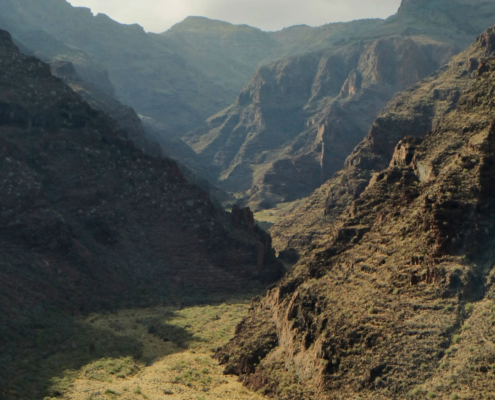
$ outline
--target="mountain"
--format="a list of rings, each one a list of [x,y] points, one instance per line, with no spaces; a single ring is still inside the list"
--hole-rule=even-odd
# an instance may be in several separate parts
[[[273,208],[279,203],[292,201],[309,195],[342,168],[347,157],[366,134],[379,112],[396,93],[425,78],[447,62],[454,55],[471,43],[475,36],[488,26],[495,11],[495,1],[472,2],[435,0],[428,2],[404,2],[399,13],[380,23],[371,24],[367,21],[355,21],[354,25],[367,24],[367,29],[355,36],[344,38],[323,50],[311,51],[260,66],[250,81],[239,94],[236,102],[223,111],[209,118],[203,126],[186,135],[185,140],[210,166],[210,170],[218,177],[219,185],[226,190],[237,194],[241,201],[257,210]]]
[[[485,397],[495,389],[492,377],[495,354],[493,330],[494,308],[493,263],[495,244],[495,116],[492,97],[495,86],[495,29],[488,29],[468,50],[454,58],[449,65],[422,83],[398,96],[376,122],[367,138],[349,159],[346,170],[332,184],[341,187],[341,195],[346,196],[345,174],[354,168],[355,176],[360,178],[359,169],[365,172],[358,192],[348,194],[349,200],[327,225],[325,234],[315,238],[291,273],[255,303],[249,316],[237,328],[237,336],[217,354],[226,366],[226,373],[237,373],[247,386],[278,398],[289,399],[336,398],[396,399],[408,398],[473,399]],[[327,216],[332,213],[331,199],[327,199]],[[372,168],[376,171],[369,180],[367,173]]]
[[[387,167],[399,141],[406,136],[423,137],[429,131],[436,128],[446,114],[456,108],[461,93],[471,87],[476,81],[476,71],[482,59],[492,54],[485,49],[473,46],[456,56],[445,66],[421,82],[396,95],[392,101],[381,111],[365,138],[353,151],[346,160],[344,167],[305,200],[291,214],[284,218],[272,229],[277,250],[294,255],[301,252],[314,241],[325,236],[333,223],[352,202],[357,199],[366,188],[373,175]]]
[[[370,20],[326,25],[316,28],[304,26],[291,27],[278,32],[266,32],[244,25],[236,25],[199,17],[190,17],[161,34],[146,33],[137,25],[122,25],[101,14],[93,16],[87,8],[72,7],[66,0],[52,0],[41,2],[30,0],[1,0],[0,26],[12,33],[16,44],[25,54],[35,56],[53,65],[64,80],[95,108],[111,115],[128,131],[129,136],[138,146],[154,154],[161,149],[164,155],[177,161],[189,180],[198,184],[223,203],[234,203],[235,199],[212,184],[217,178],[209,172],[208,165],[180,138],[184,133],[201,125],[206,118],[229,105],[259,64],[289,54],[325,47],[380,24],[382,20]],[[141,128],[136,117],[141,119]]]
[[[186,64],[183,58],[151,37],[139,25],[121,25],[103,14],[93,15],[89,9],[72,7],[66,0],[50,0],[41,2],[32,0],[1,0],[0,5],[2,12],[0,26],[12,32],[15,38],[27,46],[44,54],[49,60],[57,59],[74,62],[76,69],[84,80],[92,79],[94,74],[90,73],[98,68],[107,72],[119,101],[136,109],[138,113],[156,119],[166,125],[170,135],[176,135],[186,128],[194,125],[194,121],[200,121],[223,107],[227,95],[221,86],[207,79],[198,69]],[[65,47],[72,51],[64,51]],[[88,63],[88,59],[94,62]]]
[[[221,299],[232,294],[250,293],[281,277],[283,270],[272,249],[270,236],[256,226],[249,210],[236,208],[231,214],[216,208],[206,192],[188,183],[175,162],[143,152],[127,137],[127,133],[115,119],[93,108],[82,98],[84,87],[79,87],[80,95],[51,73],[50,67],[67,78],[74,71],[69,64],[48,65],[35,58],[21,54],[6,31],[0,31],[0,245],[0,355],[0,397],[11,399],[10,390],[34,390],[20,398],[40,398],[43,386],[30,371],[31,365],[24,365],[18,375],[13,376],[8,364],[26,349],[37,349],[38,337],[46,337],[52,315],[69,315],[150,304],[188,304]],[[50,342],[54,346],[71,339],[61,336],[62,329]],[[36,353],[36,363],[43,361],[44,348]],[[28,388],[24,383],[27,373],[30,377]],[[77,76],[72,85],[77,86]]]
[[[278,33],[269,33],[244,25],[235,25],[198,17],[190,17],[162,34],[147,33],[138,25],[125,25],[117,23],[104,14],[93,15],[89,9],[71,6],[66,0],[49,0],[41,2],[33,0],[1,0],[0,28],[10,31],[17,44],[45,61],[59,61],[72,62],[78,74],[86,82],[98,87],[124,104],[134,108],[138,114],[155,120],[162,125],[162,133],[168,139],[179,137],[188,131],[202,124],[205,119],[228,106],[261,62],[310,48],[320,48],[331,42],[332,38],[340,40],[352,33],[363,31],[354,24],[332,24],[318,28],[289,29]],[[362,24],[369,27],[381,21],[376,20]]]
[[[359,35],[383,22],[378,19],[328,24],[320,27],[296,26],[275,32],[267,32],[245,25],[235,25],[221,21],[212,20],[202,17],[189,17],[175,25],[169,30],[155,37],[182,56],[187,64],[197,66],[205,76],[222,85],[234,100],[243,86],[250,78],[258,65],[287,55],[306,52],[331,46],[335,42],[345,40],[354,35]]]

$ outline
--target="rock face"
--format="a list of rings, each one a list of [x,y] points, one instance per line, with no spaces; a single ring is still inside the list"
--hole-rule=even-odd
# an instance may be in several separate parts
[[[423,13],[412,12],[405,4],[402,12],[371,28],[367,32],[322,51],[297,56],[261,66],[251,80],[242,90],[235,104],[209,119],[205,125],[186,136],[186,141],[211,167],[212,172],[218,176],[221,187],[229,191],[244,194],[243,201],[255,210],[274,207],[278,203],[296,200],[309,195],[342,168],[347,157],[366,134],[378,113],[396,93],[430,75],[460,50],[459,46],[467,46],[488,24],[485,12],[495,12],[495,2],[484,2],[471,7],[464,15],[464,2],[431,1],[431,19],[425,19]],[[436,17],[446,20],[439,28]],[[471,28],[464,32],[469,16]]]
[[[495,245],[495,116],[492,103],[495,84],[495,60],[489,45],[495,33],[490,28],[469,50],[455,58],[450,64],[418,87],[399,95],[375,124],[372,132],[350,160],[365,159],[365,154],[376,154],[376,166],[382,166],[333,220],[324,235],[315,240],[291,273],[254,304],[251,314],[238,328],[236,338],[217,354],[228,372],[240,375],[247,386],[284,399],[364,398],[368,399],[429,398],[481,398],[495,389],[491,375],[495,353],[492,321],[494,317],[493,261]],[[380,137],[381,145],[366,153],[363,146]],[[393,130],[403,127],[402,135],[410,136],[394,142]],[[393,109],[418,111],[408,119]],[[425,94],[423,110],[419,106],[419,94]],[[425,116],[420,125],[414,123],[422,112]],[[419,129],[411,133],[414,124]],[[335,187],[343,182],[333,181]]]
[[[485,33],[476,43],[455,57],[444,67],[420,83],[397,95],[383,110],[373,124],[365,139],[358,145],[347,159],[344,168],[324,184],[297,209],[271,230],[274,237],[274,243],[278,251],[290,249],[301,252],[314,241],[324,236],[335,220],[350,203],[359,197],[366,188],[374,173],[387,167],[398,142],[406,136],[423,137],[429,131],[436,128],[445,115],[457,107],[460,93],[474,84],[479,64],[483,59],[492,55],[493,51],[489,45],[492,35]]]
[[[0,353],[10,355],[21,326],[29,326],[30,317],[39,310],[56,309],[71,313],[107,307],[111,308],[168,302],[202,301],[249,291],[279,279],[283,273],[265,232],[235,222],[230,215],[215,208],[206,192],[187,183],[175,162],[146,154],[126,137],[126,132],[109,116],[92,108],[60,79],[51,75],[50,66],[35,58],[22,55],[14,45],[8,32],[0,31],[0,248],[0,322],[2,334]],[[55,70],[71,71],[70,65],[56,65]],[[4,390],[7,383],[3,381],[0,385]],[[265,250],[260,260],[260,248]]]

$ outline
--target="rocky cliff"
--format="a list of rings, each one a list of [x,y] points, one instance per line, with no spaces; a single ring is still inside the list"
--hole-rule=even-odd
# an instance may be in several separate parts
[[[326,50],[293,57],[260,67],[249,84],[244,87],[235,103],[224,111],[210,118],[204,126],[187,135],[186,140],[218,176],[222,187],[239,195],[245,203],[258,210],[307,196],[341,169],[346,158],[366,134],[381,108],[398,92],[426,77],[446,62],[480,32],[490,24],[487,15],[495,13],[495,3],[491,1],[469,6],[462,2],[445,2],[438,0],[428,3],[430,8],[419,13],[416,7],[405,6],[400,13],[356,36],[335,44]]]
[[[381,119],[373,126],[386,130],[386,120],[391,132],[402,127],[402,135],[410,135],[397,142],[392,134],[375,149],[380,168],[333,221],[324,235],[312,244],[292,272],[262,298],[254,301],[250,316],[238,326],[236,338],[217,355],[226,364],[227,372],[239,374],[247,386],[282,399],[336,398],[396,399],[401,398],[481,399],[494,391],[492,375],[495,352],[492,321],[494,317],[493,261],[495,245],[495,115],[492,102],[495,85],[494,31],[490,29],[465,53],[452,61],[450,65],[418,87],[397,97],[389,109],[403,110],[415,102],[417,113],[426,115],[416,132],[411,132],[412,125],[400,125],[400,112]],[[419,104],[419,93],[425,94],[424,102]],[[387,165],[380,164],[389,154]],[[428,93],[437,100],[432,103]],[[438,80],[443,75],[444,85]]]
[[[9,385],[17,385],[14,377],[5,372],[6,360],[15,358],[18,340],[28,340],[28,347],[36,346],[36,328],[32,327],[34,317],[40,320],[53,311],[72,314],[106,308],[133,307],[146,304],[199,302],[254,290],[278,279],[284,273],[272,250],[270,237],[255,226],[252,219],[238,219],[237,214],[250,215],[248,210],[237,210],[233,216],[215,208],[206,192],[188,183],[175,162],[146,154],[127,138],[127,132],[110,116],[94,109],[60,79],[53,76],[48,65],[35,58],[22,55],[7,32],[0,31],[0,245],[0,337],[1,398],[6,398]],[[70,73],[70,65],[51,65],[58,72]],[[25,397],[40,398],[38,392]]]
[[[346,160],[344,168],[337,173],[304,201],[301,206],[272,229],[275,245],[280,252],[289,249],[301,252],[315,240],[324,235],[335,219],[339,217],[344,209],[363,192],[375,172],[384,169],[389,163],[398,142],[406,136],[421,137],[438,125],[445,115],[457,107],[460,93],[475,83],[477,69],[481,61],[493,54],[492,46],[488,44],[492,39],[486,39],[487,43],[479,41],[455,57],[445,66],[420,83],[399,94],[382,110],[364,139],[354,150]]]

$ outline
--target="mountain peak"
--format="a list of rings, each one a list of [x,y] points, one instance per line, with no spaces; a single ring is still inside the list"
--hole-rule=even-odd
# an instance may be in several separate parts
[[[206,17],[198,16],[188,16],[182,21],[176,24],[170,29],[171,31],[197,29],[207,29],[223,27],[230,27],[234,25],[224,21],[218,20],[210,19]]]
[[[428,0],[402,0],[401,6],[400,7],[398,11],[400,13],[415,10],[417,9],[428,2]]]

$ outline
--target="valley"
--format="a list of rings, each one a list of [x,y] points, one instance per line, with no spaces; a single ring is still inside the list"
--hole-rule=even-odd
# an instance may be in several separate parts
[[[312,27],[300,25],[273,32],[201,17],[189,17],[161,34],[147,33],[138,25],[125,25],[62,0],[0,0],[0,400],[216,400],[350,400],[482,400],[495,398],[495,19],[495,0],[403,0],[397,13],[386,19],[367,19]]]
[[[234,299],[225,304],[190,307],[181,310],[171,307],[158,307],[146,309],[138,309],[90,315],[73,319],[74,331],[70,332],[67,325],[58,324],[57,329],[67,329],[63,343],[51,349],[40,359],[35,352],[26,350],[24,362],[38,365],[40,373],[34,383],[22,378],[22,366],[14,363],[9,372],[13,384],[7,394],[28,398],[33,389],[30,385],[46,385],[47,399],[152,399],[225,399],[252,400],[263,398],[250,392],[239,383],[236,377],[223,375],[223,369],[212,356],[218,347],[226,344],[234,334],[235,327],[248,312],[249,299]],[[39,331],[40,341],[45,332]]]

